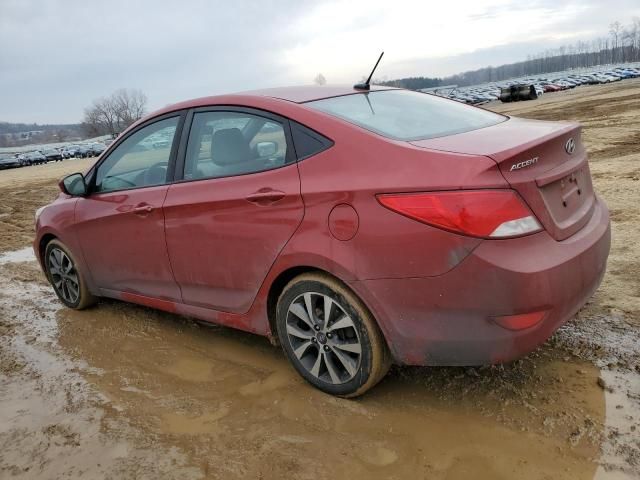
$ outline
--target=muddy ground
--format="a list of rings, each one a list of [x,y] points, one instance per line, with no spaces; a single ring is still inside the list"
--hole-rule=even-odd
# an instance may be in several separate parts
[[[578,120],[585,126],[584,137],[590,151],[595,185],[612,210],[613,244],[607,276],[588,306],[538,350],[515,364],[483,368],[393,368],[383,383],[359,400],[334,399],[307,386],[288,365],[282,353],[260,337],[211,326],[203,326],[185,318],[108,300],[83,313],[61,309],[27,248],[33,236],[33,211],[56,195],[56,179],[63,174],[86,168],[89,161],[77,160],[0,172],[0,274],[4,280],[0,296],[0,478],[208,478],[321,479],[325,478],[528,479],[639,478],[640,472],[640,193],[640,81],[627,81],[611,86],[582,87],[572,91],[548,95],[537,101],[487,107],[509,114],[549,120]]]

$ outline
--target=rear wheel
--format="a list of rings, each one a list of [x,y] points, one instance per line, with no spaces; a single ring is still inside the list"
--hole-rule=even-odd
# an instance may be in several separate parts
[[[387,372],[391,363],[390,355],[382,334],[370,313],[358,298],[340,282],[326,274],[312,273],[296,277],[284,289],[278,301],[276,321],[279,339],[289,360],[300,375],[317,388],[327,393],[344,397],[354,397],[362,394],[379,382]]]
[[[69,308],[80,310],[88,307],[96,303],[97,299],[90,293],[74,258],[66,246],[57,240],[53,240],[46,245],[44,262],[48,279],[53,287],[56,294],[62,303]]]

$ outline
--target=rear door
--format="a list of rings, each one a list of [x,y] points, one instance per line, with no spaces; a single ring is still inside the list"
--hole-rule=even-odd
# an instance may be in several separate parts
[[[304,209],[300,192],[300,182],[287,121],[265,112],[247,109],[216,108],[196,110],[186,122],[191,124],[189,130],[185,129],[182,150],[182,180],[170,186],[164,205],[167,244],[173,270],[185,303],[233,313],[243,313],[248,310],[273,263],[302,220]]]

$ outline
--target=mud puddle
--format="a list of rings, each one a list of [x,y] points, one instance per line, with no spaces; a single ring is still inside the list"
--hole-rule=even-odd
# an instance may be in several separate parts
[[[590,350],[583,342],[573,342],[581,328],[562,330],[550,344],[521,361],[507,366],[476,369],[450,368],[393,368],[388,377],[361,400],[343,400],[327,396],[309,387],[290,368],[281,352],[262,338],[222,328],[203,326],[184,318],[108,300],[83,313],[61,309],[28,253],[0,254],[0,273],[6,279],[0,301],[0,477],[19,478],[305,478],[553,479],[634,478],[638,471],[638,373],[630,365],[629,355],[615,359],[602,355],[599,369],[591,358],[581,359],[579,349]]]

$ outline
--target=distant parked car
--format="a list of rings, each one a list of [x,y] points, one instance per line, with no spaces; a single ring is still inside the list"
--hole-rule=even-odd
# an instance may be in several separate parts
[[[594,85],[602,83],[600,79],[598,79],[595,75],[589,74],[585,76],[585,79],[589,85]]]
[[[90,156],[99,156],[106,148],[105,144],[99,143],[94,143],[90,145]]]
[[[90,156],[91,147],[88,145],[79,145],[75,152],[75,157],[78,158],[86,158]]]
[[[42,153],[38,151],[34,151],[27,154],[25,158],[26,158],[29,163],[29,165],[34,165],[42,164],[47,162],[46,158]]]
[[[630,69],[625,69],[617,68],[619,69],[614,69],[614,72],[619,75],[621,75],[623,79],[630,78],[635,78],[639,76],[640,76],[638,73]]]
[[[605,71],[604,74],[615,79],[615,78],[620,79],[624,78],[625,77],[621,74],[617,72],[613,71]]]
[[[47,149],[42,152],[47,162],[48,161],[61,161],[63,160],[63,156],[60,151],[53,149]]]
[[[14,158],[18,160],[21,164],[21,166],[27,166],[28,164],[26,157],[24,154],[14,154]]]
[[[68,156],[67,158],[75,158],[76,156],[76,154],[79,148],[79,145],[74,144],[66,147],[66,152]]]
[[[7,155],[0,155],[0,169],[4,169],[21,167],[23,165],[20,159],[18,158]]]
[[[599,83],[610,83],[613,81],[619,80],[619,79],[615,77],[611,77],[600,73],[597,73],[593,75],[601,82]]]
[[[543,86],[544,92],[556,92],[562,90],[562,89],[560,86],[553,84],[550,83]]]

